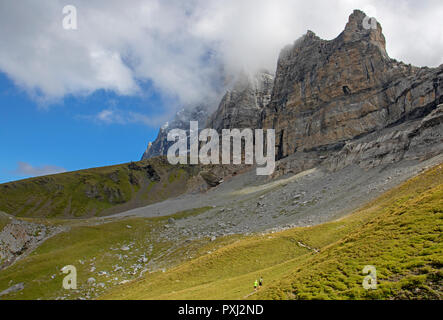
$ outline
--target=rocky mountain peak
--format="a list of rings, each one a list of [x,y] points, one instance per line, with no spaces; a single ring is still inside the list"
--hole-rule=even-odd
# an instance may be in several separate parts
[[[141,159],[141,160],[145,160],[153,157],[162,155],[166,155],[168,148],[174,143],[167,141],[168,132],[172,129],[181,129],[189,132],[189,121],[197,121],[203,124],[206,122],[210,108],[210,106],[206,105],[198,105],[192,108],[193,107],[184,108],[176,113],[174,117],[171,122],[166,122],[160,129],[157,137],[155,141],[149,144]]]
[[[190,118],[201,118],[197,115],[205,115],[208,120],[206,126],[217,130],[237,128],[252,128],[275,129],[277,160],[297,158],[294,169],[305,170],[318,163],[319,159],[334,158],[332,167],[358,162],[370,166],[408,158],[423,157],[438,153],[443,149],[441,113],[434,115],[433,110],[443,103],[443,66],[436,68],[417,68],[389,58],[386,49],[386,42],[380,24],[360,10],[356,10],[351,14],[343,31],[334,40],[323,40],[310,31],[280,52],[275,76],[267,71],[254,74],[241,73],[237,75],[221,101],[217,110],[208,118],[208,112],[193,114]],[[158,137],[144,157],[162,154],[168,145],[165,141],[167,129],[162,128]],[[427,115],[433,115],[430,121],[421,122]],[[176,127],[184,122],[170,124]],[[408,149],[412,146],[420,152]],[[427,145],[424,149],[418,146]]]
[[[245,73],[239,74],[231,89],[227,91],[225,95],[222,99],[217,110],[208,120],[207,127],[220,131],[223,129],[244,128],[257,128],[259,125],[261,113],[268,104],[270,102],[274,79],[274,75],[267,71],[263,70],[253,74]]]
[[[349,17],[349,19],[343,32],[338,38],[345,42],[367,41],[374,45],[378,46],[387,57],[386,48],[386,41],[382,31],[382,28],[380,24],[375,18],[367,16],[363,11],[359,10],[355,10]]]
[[[320,39],[313,31],[309,30],[308,30],[306,34],[304,36],[304,40],[307,41],[320,40]]]
[[[272,128],[276,130],[276,152],[278,160],[297,153],[323,152],[329,154],[335,150],[339,150],[348,142],[371,133],[411,120],[420,118],[430,113],[442,101],[441,92],[443,92],[439,79],[443,78],[443,68],[418,68],[390,59],[386,51],[386,43],[380,24],[360,10],[356,10],[351,14],[344,30],[338,37],[332,40],[324,40],[317,37],[313,32],[309,31],[292,45],[284,48],[279,57],[271,101],[262,114],[261,126],[265,129]]]
[[[363,27],[363,23],[364,19],[368,16],[362,11],[357,9],[357,10],[352,11],[354,12],[349,16],[348,23],[346,24],[345,31],[352,32],[358,31],[362,31],[364,29]]]
[[[166,155],[168,148],[174,143],[167,141],[167,135],[171,129],[181,129],[189,132],[189,121],[198,121],[200,131],[206,127],[215,129],[219,131],[230,128],[254,128],[258,127],[262,111],[269,102],[271,98],[271,94],[274,80],[274,75],[270,72],[266,70],[261,70],[255,73],[241,72],[231,79],[232,83],[221,100],[217,110],[211,115],[210,110],[215,108],[209,105],[200,105],[193,108],[185,108],[176,113],[172,121],[165,123],[160,129],[157,137],[155,141],[149,144],[141,159],[143,160],[162,155]]]

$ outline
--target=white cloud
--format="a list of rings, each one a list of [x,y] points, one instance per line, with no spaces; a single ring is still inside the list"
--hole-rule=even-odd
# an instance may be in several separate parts
[[[112,110],[106,109],[97,114],[96,119],[97,120],[106,123],[122,123],[123,121],[123,119],[117,114]]]
[[[17,162],[17,168],[14,173],[20,176],[27,177],[31,176],[31,177],[48,175],[53,174],[66,172],[67,170],[64,168],[56,166],[51,165],[35,166],[35,167],[28,163],[24,162]]]
[[[140,94],[139,81],[150,80],[165,96],[177,97],[182,104],[192,104],[213,99],[218,95],[214,89],[223,72],[229,73],[244,69],[254,71],[259,68],[274,70],[279,52],[286,44],[291,43],[309,29],[326,39],[332,39],[342,31],[349,15],[356,8],[372,8],[384,29],[390,55],[396,59],[417,65],[437,66],[443,62],[443,3],[439,0],[420,1],[410,0],[389,1],[375,0],[338,0],[334,1],[260,0],[133,0],[129,2],[117,0],[98,1],[78,0],[69,2],[77,7],[78,30],[64,30],[62,10],[66,2],[59,0],[21,0],[19,5],[16,1],[0,1],[0,70],[6,73],[20,86],[41,99],[57,99],[69,94],[88,94],[99,89],[111,90],[121,95]],[[111,115],[101,114],[106,120]]]
[[[125,110],[121,110],[115,107],[112,108],[104,109],[97,114],[92,116],[79,116],[82,118],[104,124],[113,124],[124,125],[128,124],[139,123],[152,127],[157,127],[159,126],[169,119],[171,115],[167,113],[155,116],[150,115],[150,116],[138,112],[134,112]]]

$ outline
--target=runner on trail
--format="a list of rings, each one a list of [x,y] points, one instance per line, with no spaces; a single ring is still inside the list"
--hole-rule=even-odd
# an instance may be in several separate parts
[[[256,291],[258,286],[258,282],[259,281],[255,280],[254,285],[254,290]]]
[[[259,282],[259,287],[261,288],[263,284],[263,279],[264,278],[260,277]]]

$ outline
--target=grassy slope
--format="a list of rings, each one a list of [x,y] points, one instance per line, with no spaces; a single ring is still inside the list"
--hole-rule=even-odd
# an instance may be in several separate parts
[[[191,254],[197,254],[199,248],[210,240],[204,239],[200,241],[177,245],[169,242],[155,242],[157,237],[170,217],[177,220],[204,212],[210,208],[202,208],[178,213],[170,216],[144,219],[138,218],[127,219],[94,226],[73,226],[69,232],[59,234],[48,240],[31,254],[5,270],[0,271],[0,292],[13,285],[21,282],[25,283],[25,290],[2,297],[0,299],[53,299],[64,296],[72,299],[84,296],[89,292],[91,298],[105,289],[95,287],[93,292],[87,282],[87,278],[94,277],[98,283],[102,282],[106,284],[106,289],[124,280],[131,280],[140,275],[141,269],[133,274],[127,274],[134,271],[133,267],[144,253],[149,260],[157,260],[161,264],[173,265],[186,259]],[[70,291],[62,289],[62,280],[65,275],[59,270],[67,265],[73,265],[77,268],[78,280],[78,290]],[[124,268],[126,272],[120,271],[113,271],[117,265]],[[98,276],[99,271],[106,271],[110,276]],[[132,248],[127,251],[119,250],[125,245]],[[127,255],[127,258],[119,259],[118,255]],[[95,267],[95,271],[91,271],[91,267]],[[147,267],[143,263],[143,268]]]
[[[174,196],[179,195],[186,192],[188,179],[198,173],[198,168],[190,166],[170,166],[164,158],[154,158],[146,161],[85,170],[23,180],[0,185],[0,210],[16,216],[27,217],[86,217],[107,215],[150,204]],[[151,166],[160,179],[156,179],[150,171]]]
[[[29,256],[7,269],[0,272],[0,291],[20,282],[25,282],[25,290],[1,298],[18,299],[55,298],[61,296],[68,298],[84,297],[87,292],[91,298],[116,299],[241,299],[250,295],[253,281],[261,275],[265,280],[265,285],[259,293],[248,297],[261,299],[328,298],[441,298],[442,274],[440,270],[442,265],[443,170],[441,165],[394,189],[346,218],[314,227],[297,228],[278,233],[263,235],[224,237],[211,242],[207,239],[191,242],[156,242],[169,217],[123,220],[96,226],[76,227],[47,241]],[[157,261],[157,268],[172,268],[163,272],[146,273],[140,279],[140,269],[133,275],[120,271],[112,272],[117,264],[129,271],[144,252],[151,261]],[[64,276],[60,271],[63,265],[74,264],[78,269],[79,291],[67,291],[60,288]],[[364,291],[361,285],[363,278],[362,269],[367,264],[375,265],[378,271],[379,289],[371,291]],[[208,208],[177,213],[173,218],[178,219],[203,212]],[[95,277],[98,283],[106,283],[106,289],[92,288],[87,282],[88,277]],[[107,271],[112,276],[98,276],[97,271]],[[131,251],[117,250],[132,243]],[[319,249],[319,254],[299,244]],[[118,285],[122,280],[136,280],[126,284]],[[128,255],[127,259],[119,260],[118,254]],[[92,264],[97,268],[94,272],[90,271]]]
[[[0,232],[9,222],[9,217],[7,215],[0,211]]]
[[[308,228],[298,228],[271,235],[258,235],[245,238],[213,252],[182,264],[164,273],[155,273],[117,288],[104,295],[102,299],[242,299],[250,295],[253,281],[261,275],[265,280],[265,286],[256,294],[249,298],[270,299],[337,299],[376,298],[380,299],[403,298],[443,298],[442,289],[443,240],[442,235],[443,203],[443,169],[440,165],[392,190],[353,214],[340,220]],[[362,287],[363,275],[362,270],[365,265],[373,265],[377,267],[379,287],[375,290],[366,291]],[[321,250],[318,254],[298,243]]]
[[[340,240],[323,249],[321,253],[303,261],[287,278],[260,293],[257,298],[286,298],[317,299],[321,298],[338,299],[351,299],[362,298],[383,299],[387,298],[408,299],[414,298],[427,299],[443,299],[443,169],[441,165],[426,173],[411,180],[400,187],[387,193],[376,201],[356,214],[366,214],[371,217],[364,225],[356,229]],[[362,287],[362,270],[365,265],[376,265],[379,285],[376,290],[365,291]]]

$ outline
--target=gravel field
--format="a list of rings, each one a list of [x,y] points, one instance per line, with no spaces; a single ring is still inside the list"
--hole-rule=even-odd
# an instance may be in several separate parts
[[[350,213],[390,189],[416,175],[423,170],[443,162],[443,154],[426,161],[403,161],[370,169],[363,169],[355,165],[333,172],[329,172],[322,168],[312,169],[293,176],[286,176],[274,181],[268,181],[263,177],[257,177],[254,170],[238,176],[203,194],[191,194],[122,213],[115,216],[120,218],[132,216],[143,217],[152,217],[168,215],[184,210],[209,206],[214,207],[202,214],[171,223],[162,236],[166,239],[187,238],[216,237],[231,234],[242,234],[282,230],[290,227],[315,225],[339,218]]]

